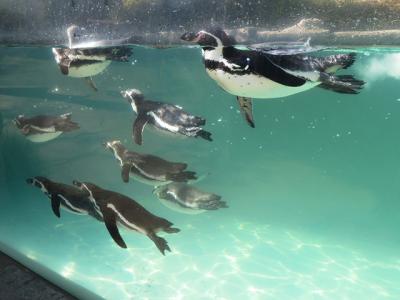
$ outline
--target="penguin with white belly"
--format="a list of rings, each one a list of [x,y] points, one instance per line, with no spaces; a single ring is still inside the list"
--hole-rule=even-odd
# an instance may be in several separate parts
[[[203,30],[196,33],[189,32],[182,35],[181,39],[201,45],[205,68],[208,74],[223,89],[231,94],[236,95],[241,110],[247,122],[251,127],[255,127],[252,111],[252,98],[276,98],[285,97],[305,91],[317,86],[334,92],[348,94],[358,94],[365,82],[357,79],[350,75],[333,75],[336,71],[350,67],[355,61],[355,53],[324,56],[315,57],[303,54],[294,54],[290,52],[280,51],[274,53],[255,48],[240,49],[235,47],[236,43],[233,37],[227,35],[222,29],[215,28],[208,30]]]
[[[52,140],[56,138],[65,132],[69,132],[80,129],[79,125],[71,120],[72,114],[68,113],[59,116],[39,115],[34,117],[28,118],[23,115],[19,115],[16,119],[13,120],[14,123],[23,135],[29,140],[36,143],[46,142]]]
[[[171,251],[166,240],[156,235],[158,232],[163,231],[167,233],[176,233],[180,231],[178,228],[174,228],[172,223],[167,220],[154,215],[148,211],[133,199],[115,192],[103,189],[94,184],[86,182],[81,182],[74,180],[72,183],[80,189],[89,193],[88,199],[92,202],[97,212],[102,216],[107,229],[115,242],[122,248],[127,248],[126,244],[120,234],[118,229],[117,224],[121,225],[128,229],[145,235],[152,240],[162,254],[165,255],[165,251]]]
[[[110,150],[111,150],[121,167],[121,176],[124,182],[128,182],[130,176],[144,183],[155,186],[168,183],[173,181],[180,182],[184,182],[197,179],[195,172],[184,170],[188,167],[186,163],[171,162],[150,154],[144,154],[128,150],[120,141],[117,140],[104,143],[105,147]]]
[[[80,78],[84,78],[93,89],[97,92],[97,89],[92,79],[92,77],[102,72],[110,65],[112,61],[125,62],[129,61],[129,58],[132,54],[132,50],[128,47],[124,46],[102,47],[90,47],[84,48],[76,48],[85,46],[84,44],[80,45],[76,45],[77,40],[81,34],[82,29],[75,25],[71,25],[67,30],[67,34],[69,43],[69,48],[52,48],[53,54],[62,74],[72,77]]]
[[[156,187],[153,192],[165,206],[175,211],[187,214],[198,214],[206,211],[215,210],[228,207],[225,201],[221,201],[221,196],[211,193],[203,191],[191,185],[184,183],[173,182],[168,184]]]
[[[186,112],[179,106],[167,103],[153,101],[144,99],[144,95],[138,89],[130,89],[121,92],[122,96],[127,99],[137,116],[133,124],[133,138],[136,144],[141,145],[142,143],[142,133],[147,123],[154,128],[164,133],[170,133],[175,136],[192,137],[200,137],[211,142],[212,140],[210,132],[203,130],[202,126],[205,126],[206,120],[200,117],[192,115]]]
[[[38,177],[28,178],[26,181],[27,183],[36,187],[40,189],[51,201],[51,205],[53,213],[60,219],[60,207],[68,211],[76,214],[85,215],[89,215],[99,221],[103,222],[102,216],[95,210],[93,205],[88,198],[89,192],[83,191],[76,187],[52,181],[45,177],[37,176]]]

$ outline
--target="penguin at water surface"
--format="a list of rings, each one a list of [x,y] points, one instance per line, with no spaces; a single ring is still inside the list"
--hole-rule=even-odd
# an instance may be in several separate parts
[[[168,233],[176,233],[180,231],[178,228],[174,228],[171,222],[163,218],[154,215],[148,211],[133,199],[118,193],[104,189],[92,183],[86,182],[81,182],[74,180],[73,184],[81,190],[89,193],[88,199],[92,202],[97,212],[103,217],[107,230],[115,242],[122,248],[127,248],[126,244],[119,232],[117,224],[121,225],[128,229],[145,235],[152,240],[161,253],[165,256],[165,251],[171,251],[167,241],[156,234],[161,231]]]
[[[310,55],[286,53],[282,51],[272,54],[265,50],[254,48],[241,49],[237,48],[234,38],[228,35],[221,28],[215,28],[208,30],[202,30],[196,33],[188,32],[182,35],[181,40],[196,43],[201,46],[206,71],[211,78],[216,81],[219,86],[227,92],[236,96],[241,110],[247,122],[251,127],[255,127],[252,111],[252,98],[276,98],[285,97],[305,91],[317,86],[321,88],[344,94],[358,94],[365,82],[357,79],[350,75],[333,75],[337,70],[349,68],[353,64],[356,58],[355,53],[314,57]]]
[[[110,65],[112,61],[127,62],[132,54],[132,50],[128,47],[124,46],[85,48],[78,48],[75,46],[86,46],[77,44],[77,40],[81,34],[82,29],[76,25],[72,25],[67,30],[67,34],[69,43],[68,48],[52,48],[53,54],[62,74],[72,77],[84,78],[93,89],[97,92],[97,88],[93,82],[92,77],[102,72]]]
[[[172,104],[148,100],[145,99],[141,91],[134,89],[129,89],[121,92],[122,96],[127,99],[137,116],[133,124],[133,138],[136,144],[141,145],[143,140],[142,135],[144,129],[147,124],[164,133],[170,133],[175,136],[192,137],[199,137],[212,142],[211,133],[201,127],[205,125],[206,120],[200,117],[192,115],[186,112],[179,106]]]
[[[80,128],[78,123],[71,121],[72,115],[71,113],[68,113],[58,116],[40,115],[29,118],[25,117],[24,115],[20,115],[15,119],[13,121],[16,126],[27,139],[33,142],[37,143],[46,142],[54,139],[61,135],[62,133],[77,130]]]

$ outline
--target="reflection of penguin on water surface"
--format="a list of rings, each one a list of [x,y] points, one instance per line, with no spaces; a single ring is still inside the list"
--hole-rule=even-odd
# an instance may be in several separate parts
[[[67,29],[67,33],[69,42],[69,48],[53,48],[52,50],[56,61],[59,66],[61,73],[70,77],[85,78],[91,87],[95,90],[97,89],[91,77],[103,72],[111,63],[113,61],[127,62],[132,54],[132,51],[129,47],[123,46],[87,48],[76,48],[81,45],[75,45],[78,38],[80,37],[82,29],[77,26],[73,25]]]
[[[204,62],[207,73],[222,88],[229,93],[236,95],[242,112],[250,126],[255,127],[252,112],[252,98],[277,98],[289,96],[312,88],[316,86],[336,92],[347,94],[357,94],[364,85],[364,81],[355,79],[352,75],[333,75],[336,71],[350,67],[355,61],[355,53],[316,57],[300,54],[284,53],[284,51],[273,54],[261,49],[239,49],[235,47],[236,42],[233,37],[229,36],[221,29],[216,28],[209,30],[203,30],[196,33],[185,33],[181,38],[186,41],[197,43],[202,47]]]
[[[166,185],[156,187],[153,192],[165,206],[176,211],[188,214],[198,214],[210,210],[216,210],[220,208],[227,208],[226,202],[221,200],[221,196],[203,191],[189,184],[173,182]]]
[[[91,183],[74,181],[73,184],[80,189],[89,193],[88,198],[92,203],[97,212],[103,217],[105,225],[114,241],[122,248],[127,248],[126,244],[120,235],[117,224],[123,225],[127,229],[132,230],[145,235],[152,240],[163,255],[165,255],[165,251],[171,251],[166,240],[156,235],[157,232],[163,231],[169,233],[176,233],[180,231],[178,228],[173,228],[172,223],[167,220],[154,215],[148,211],[133,199],[115,192],[103,189]]]
[[[179,106],[167,103],[145,100],[143,95],[139,90],[133,89],[120,92],[123,96],[128,100],[133,110],[137,115],[136,119],[133,124],[133,136],[135,143],[141,145],[142,143],[142,133],[146,124],[152,125],[153,128],[176,135],[191,137],[199,137],[212,142],[211,133],[202,129],[206,122],[206,120],[200,117],[192,115],[186,112]]]
[[[57,217],[60,217],[60,207],[64,208],[70,212],[77,214],[85,215],[89,215],[100,221],[103,221],[102,216],[94,209],[93,205],[88,198],[88,192],[80,190],[76,187],[60,183],[54,182],[44,177],[39,176],[27,179],[27,183],[32,185],[40,189],[51,201],[51,206],[54,213]]]
[[[29,140],[33,142],[45,142],[54,139],[63,133],[68,132],[79,129],[79,125],[71,120],[72,115],[73,114],[69,113],[58,116],[53,116],[41,115],[29,118],[27,118],[23,115],[18,116],[17,118],[13,120],[14,123],[24,136]]]
[[[127,150],[123,144],[119,141],[110,141],[105,143],[106,148],[111,150],[116,158],[119,162],[122,168],[121,175],[124,182],[129,182],[129,175],[144,183],[149,184],[154,186],[167,183],[172,181],[185,182],[189,180],[196,180],[196,173],[191,171],[185,171],[187,164],[183,163],[170,162],[156,156],[148,154],[143,154],[136,152]]]

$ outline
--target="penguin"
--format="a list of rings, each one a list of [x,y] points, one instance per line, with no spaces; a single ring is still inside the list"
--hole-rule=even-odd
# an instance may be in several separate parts
[[[228,36],[220,27],[208,30],[202,30],[197,33],[187,32],[181,36],[181,40],[199,44],[202,49],[203,60],[207,74],[225,91],[236,96],[242,113],[250,127],[255,127],[252,109],[252,98],[261,98],[265,99],[285,97],[318,87],[339,93],[350,94],[358,94],[366,82],[357,79],[350,75],[334,75],[338,70],[349,68],[355,61],[356,53],[330,55],[315,57],[299,53],[293,54],[289,51],[271,51],[255,48],[240,49],[235,47],[236,43],[233,37]]]
[[[97,92],[97,88],[94,83],[92,77],[102,72],[110,65],[112,61],[127,62],[132,54],[132,51],[129,47],[123,46],[88,48],[77,48],[75,44],[80,36],[81,28],[75,25],[71,25],[67,30],[67,34],[69,43],[68,48],[52,48],[53,54],[62,74],[72,77],[84,78],[91,87]],[[90,45],[81,45],[85,47]]]
[[[71,113],[67,113],[59,116],[39,115],[31,118],[27,118],[23,115],[20,115],[15,119],[13,121],[16,126],[27,139],[33,142],[37,143],[46,142],[55,139],[63,133],[80,129],[79,125],[71,120],[72,115]]]
[[[80,190],[76,187],[52,181],[45,177],[37,176],[32,178],[28,178],[26,181],[27,183],[36,187],[40,189],[51,201],[51,207],[54,214],[60,219],[60,207],[61,207],[68,211],[76,214],[85,215],[89,215],[99,221],[103,222],[102,216],[95,210],[93,205],[88,198],[88,192]]]
[[[150,124],[154,128],[164,133],[170,133],[175,136],[188,137],[199,137],[212,142],[211,133],[202,129],[206,122],[206,120],[200,117],[192,115],[186,112],[179,106],[167,103],[145,100],[142,92],[136,89],[129,89],[121,92],[122,96],[127,99],[137,116],[133,124],[133,139],[136,144],[141,145],[142,143],[142,133],[146,124]]]
[[[115,140],[104,143],[105,147],[111,151],[119,162],[122,169],[121,174],[122,180],[127,183],[129,180],[129,175],[141,182],[154,186],[168,183],[172,181],[183,182],[197,179],[195,172],[189,171],[185,171],[187,164],[168,161],[156,156],[148,154],[143,154],[136,152],[127,150],[125,146],[119,140]]]
[[[197,214],[212,210],[216,210],[220,208],[226,208],[228,207],[225,201],[221,201],[221,196],[203,191],[193,186],[186,183],[175,182],[156,187],[153,192],[161,202],[163,204],[167,207],[178,212],[189,214]]]
[[[148,211],[133,199],[115,192],[103,189],[92,183],[75,181],[74,179],[73,184],[81,190],[89,193],[88,198],[93,204],[97,212],[102,216],[107,229],[115,242],[122,248],[127,248],[126,244],[119,232],[117,224],[121,225],[128,229],[145,235],[152,240],[161,253],[165,256],[165,251],[171,251],[166,240],[156,235],[157,232],[162,231],[169,233],[178,233],[180,229],[172,227],[173,224],[169,221],[154,215]]]

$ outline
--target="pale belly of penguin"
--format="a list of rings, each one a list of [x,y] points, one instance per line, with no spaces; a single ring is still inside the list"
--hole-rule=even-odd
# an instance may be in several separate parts
[[[52,140],[56,138],[64,132],[58,131],[54,132],[45,133],[37,134],[32,134],[25,137],[32,142],[39,143],[46,142]]]
[[[307,82],[301,86],[297,87],[291,87],[280,84],[264,77],[251,74],[242,75],[230,74],[220,70],[213,70],[211,71],[207,70],[208,75],[217,82],[219,86],[229,93],[237,96],[253,98],[260,98],[264,99],[285,97],[308,90],[320,84],[320,82]]]
[[[94,76],[102,72],[111,64],[111,60],[107,60],[96,63],[94,63],[86,65],[82,65],[78,67],[71,66],[68,71],[68,76],[77,78],[81,78]]]

